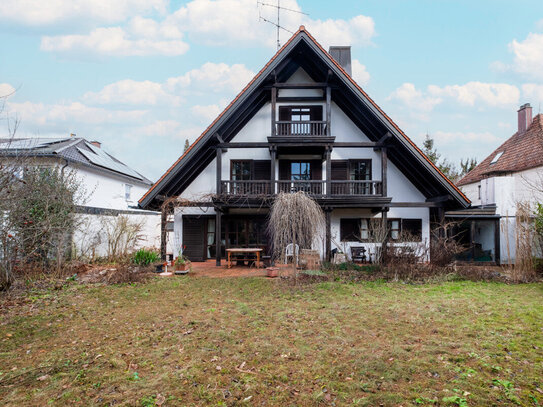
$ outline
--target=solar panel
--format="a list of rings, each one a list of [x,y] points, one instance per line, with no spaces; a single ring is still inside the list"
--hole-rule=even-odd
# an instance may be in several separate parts
[[[114,160],[111,156],[101,149],[90,144],[85,145],[93,151],[90,151],[77,147],[78,151],[82,154],[92,163],[98,166],[109,169],[116,172],[131,176],[132,178],[142,179],[142,176],[124,164]]]

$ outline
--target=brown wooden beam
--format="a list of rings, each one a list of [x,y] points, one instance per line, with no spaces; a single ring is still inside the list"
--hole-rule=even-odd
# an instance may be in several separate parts
[[[377,142],[335,142],[333,145],[334,148],[379,148],[384,147],[384,144],[381,144]]]
[[[271,89],[271,131],[270,135],[273,136],[276,134],[276,109],[277,91],[277,87],[276,89],[275,87]]]
[[[326,159],[326,195],[330,196],[331,194],[331,148],[326,148],[326,153],[325,151]]]
[[[221,266],[221,250],[222,252],[221,243],[222,242],[221,235],[222,231],[221,228],[221,224],[222,214],[219,208],[215,208],[216,213],[215,222],[215,235],[216,257],[216,266]]]
[[[216,151],[216,194],[221,194],[221,190],[222,170],[222,148],[217,148]]]
[[[382,186],[382,190],[381,192],[383,196],[387,196],[387,177],[388,171],[387,166],[388,168],[387,148],[382,148],[381,151],[381,167],[382,171],[381,178],[382,183],[381,188]]]
[[[161,238],[160,253],[162,261],[166,261],[167,241],[167,232],[166,227],[168,216],[168,212],[167,208],[163,208],[161,214]]]
[[[331,261],[331,211],[328,207],[325,210],[326,233],[326,241],[325,247],[326,245],[325,260],[327,261]]]
[[[326,121],[327,129],[326,134],[331,137],[331,90],[330,86],[326,86]]]
[[[272,87],[283,89],[309,89],[324,88],[330,85],[326,83],[313,82],[311,83],[275,83]]]

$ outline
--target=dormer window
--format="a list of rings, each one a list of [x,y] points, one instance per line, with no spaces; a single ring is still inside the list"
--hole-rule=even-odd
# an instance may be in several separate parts
[[[494,164],[498,162],[499,158],[503,155],[504,151],[500,151],[502,152],[498,152],[494,157],[490,163],[490,164]]]

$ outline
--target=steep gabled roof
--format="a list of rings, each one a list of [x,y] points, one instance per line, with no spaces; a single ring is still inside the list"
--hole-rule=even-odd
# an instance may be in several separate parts
[[[458,182],[459,186],[477,182],[484,178],[494,175],[521,171],[536,167],[543,166],[543,114],[538,114],[524,133],[517,132],[510,138],[496,149],[484,160]]]
[[[151,206],[157,195],[169,196],[183,189],[183,185],[188,184],[194,177],[195,168],[191,161],[200,152],[202,165],[207,165],[213,158],[213,136],[218,133],[225,141],[247,122],[248,118],[269,99],[269,92],[264,90],[263,85],[270,82],[272,75],[279,80],[286,80],[297,68],[296,64],[304,64],[303,68],[311,76],[323,75],[323,82],[331,70],[338,85],[342,87],[341,92],[333,91],[332,98],[363,131],[371,139],[378,140],[389,131],[393,136],[394,149],[389,152],[389,159],[404,172],[417,187],[427,186],[427,197],[449,194],[457,206],[467,207],[470,201],[424,154],[383,111],[312,36],[302,25],[298,30],[187,150],[162,176],[139,201],[140,206],[144,208]],[[304,53],[311,54],[315,58],[299,57]],[[232,124],[232,119],[237,120],[237,125]]]
[[[0,139],[0,156],[8,157],[13,156],[36,157],[44,157],[59,158],[107,173],[115,173],[120,175],[135,182],[146,185],[152,185],[151,181],[106,152],[102,149],[92,144],[83,138],[79,137],[66,137],[64,138],[26,138]]]

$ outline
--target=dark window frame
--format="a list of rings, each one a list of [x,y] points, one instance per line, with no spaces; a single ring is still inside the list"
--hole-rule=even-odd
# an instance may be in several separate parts
[[[324,110],[322,105],[285,105],[279,106],[279,121],[299,121],[301,120],[293,120],[293,110],[298,109],[309,109],[309,121],[324,121]],[[280,117],[287,115],[283,112],[285,112],[287,110],[289,119],[283,120]]]
[[[358,179],[362,181],[368,180],[372,180],[372,160],[370,159],[350,159],[349,161],[348,176],[349,180],[358,180],[352,178],[353,174],[354,165],[356,165],[360,163],[366,163],[366,168],[370,170],[366,172],[368,178],[364,179]]]
[[[251,160],[235,159],[237,160],[230,160],[230,180],[233,181],[243,181],[252,180],[254,176],[254,162],[255,161]],[[249,169],[249,178],[247,179],[234,179],[234,175],[233,171],[234,169],[234,165],[238,163],[249,163],[250,168]]]
[[[309,181],[313,179],[313,167],[310,160],[289,160],[289,176],[291,181]],[[307,164],[309,168],[309,178],[307,179],[302,179],[302,174],[303,176],[301,169],[302,168],[301,164]],[[293,164],[300,164],[300,173],[298,174],[293,174],[292,169]],[[301,178],[297,179],[292,179],[293,175],[297,175]]]

